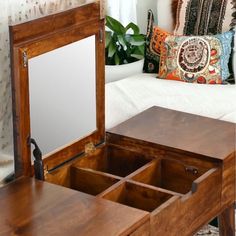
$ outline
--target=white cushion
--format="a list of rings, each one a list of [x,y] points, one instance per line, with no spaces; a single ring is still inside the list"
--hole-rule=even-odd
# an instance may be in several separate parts
[[[171,6],[172,0],[157,0],[157,12],[158,26],[159,26],[169,32],[173,32],[173,21],[172,17]]]
[[[236,123],[236,103],[231,101],[236,101],[236,85],[208,85],[187,83],[169,80],[156,79],[156,75],[150,74],[140,74],[115,82],[106,84],[106,128],[111,128],[148,108],[156,105],[167,108],[204,116]]]
[[[105,70],[105,78],[106,78],[105,82],[108,83],[123,79],[128,77],[134,75],[142,73],[144,61],[144,59],[132,63],[121,65],[116,65],[112,66],[106,65]]]

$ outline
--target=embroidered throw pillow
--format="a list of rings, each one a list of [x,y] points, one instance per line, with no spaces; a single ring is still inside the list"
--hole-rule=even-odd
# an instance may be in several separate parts
[[[143,72],[148,73],[157,73],[159,69],[159,63],[160,59],[161,47],[163,45],[164,39],[170,34],[168,33],[157,26],[153,26],[154,19],[153,14],[151,10],[149,10],[148,17],[148,26],[146,39],[145,56],[143,71]]]
[[[235,25],[236,9],[235,10],[236,5],[235,1],[227,0],[178,0],[176,24],[174,32],[177,35],[213,35],[221,33],[226,32],[232,29]],[[173,0],[173,4],[176,4],[176,0]]]
[[[228,63],[231,51],[231,44],[234,33],[234,31],[230,31],[225,33],[213,36],[167,36],[165,40],[163,48],[161,54],[160,64],[159,77],[163,79],[175,80],[189,82],[205,84],[222,84],[230,76],[229,72]]]

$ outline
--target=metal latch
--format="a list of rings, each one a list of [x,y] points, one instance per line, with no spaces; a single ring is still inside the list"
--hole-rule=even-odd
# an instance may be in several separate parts
[[[199,170],[197,168],[190,166],[186,166],[188,167],[185,167],[186,172],[191,173],[189,174],[195,175],[195,176],[199,174]]]
[[[86,144],[85,147],[85,154],[89,154],[93,153],[96,149],[96,148],[93,142],[90,142]]]

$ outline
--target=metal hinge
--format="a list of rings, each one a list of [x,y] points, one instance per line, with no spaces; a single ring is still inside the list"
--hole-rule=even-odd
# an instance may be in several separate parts
[[[25,51],[23,51],[22,55],[23,63],[23,67],[27,68],[25,67],[27,67],[28,59],[27,52]]]
[[[96,148],[93,142],[89,142],[91,143],[87,143],[85,146],[85,154],[89,154],[93,153],[96,149]]]
[[[49,175],[49,171],[47,166],[46,169],[44,166],[44,175],[45,177],[48,173]]]
[[[102,43],[103,42],[104,32],[102,28],[100,28],[99,33],[100,43]]]

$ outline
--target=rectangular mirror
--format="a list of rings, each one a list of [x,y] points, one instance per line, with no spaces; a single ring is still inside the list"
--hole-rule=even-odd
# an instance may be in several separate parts
[[[96,118],[96,66],[95,43],[95,36],[91,36],[84,39],[54,50],[32,58],[28,60],[29,83],[30,107],[31,129],[31,138],[35,139],[42,152],[43,156],[84,137],[93,132],[97,129]]]
[[[105,127],[104,122],[105,118],[104,83],[104,44],[104,20],[101,16],[100,1],[93,1],[92,3],[80,6],[20,24],[10,26],[12,70],[14,138],[15,164],[16,176],[27,175],[32,175],[32,152],[34,148],[31,144],[39,146],[37,158],[42,163],[41,156],[44,158],[39,173],[51,171],[83,154],[90,148],[94,148],[105,141]]]

